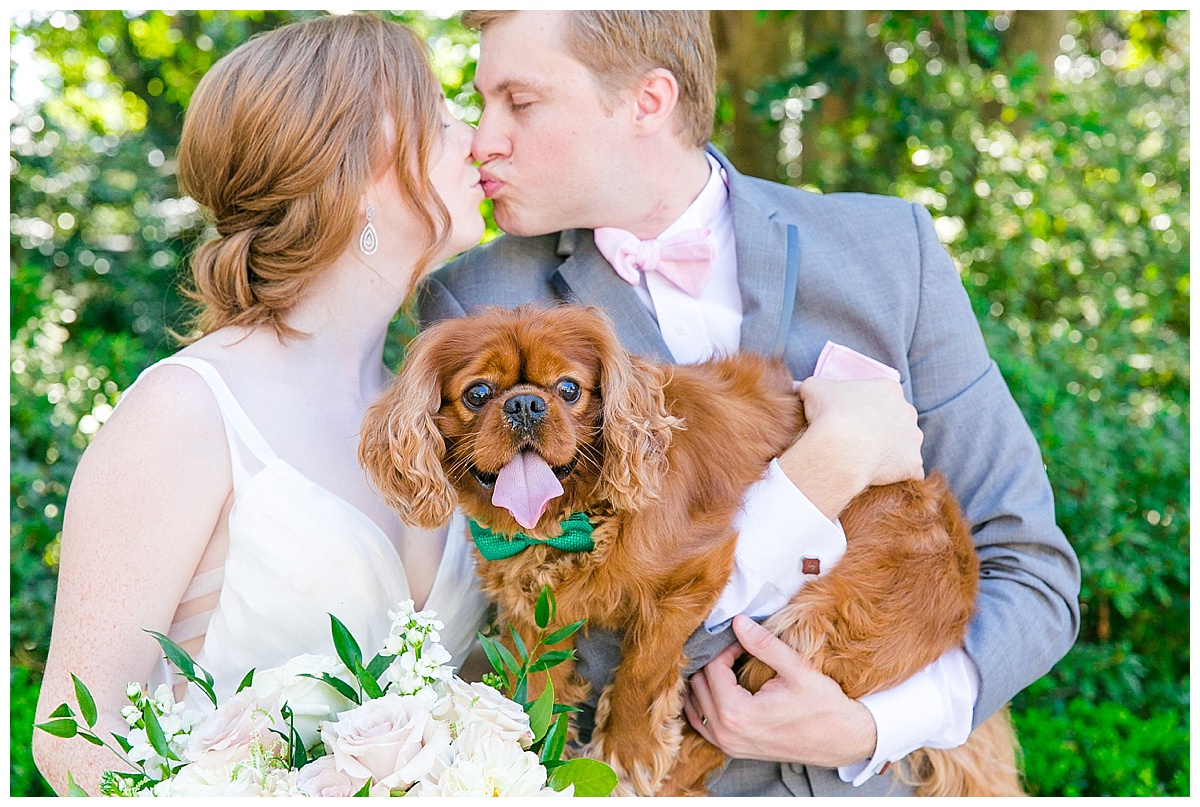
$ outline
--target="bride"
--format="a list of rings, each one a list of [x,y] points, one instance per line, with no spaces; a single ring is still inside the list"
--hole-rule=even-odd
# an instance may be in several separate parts
[[[191,260],[202,336],[143,373],[79,462],[66,507],[53,634],[38,707],[39,722],[59,703],[74,701],[71,672],[89,685],[102,715],[96,731],[128,733],[120,714],[127,682],[170,680],[150,629],[172,636],[215,676],[226,697],[249,669],[277,665],[302,652],[333,652],[327,613],[342,619],[369,653],[388,635],[389,611],[404,598],[436,611],[447,626],[441,643],[461,662],[485,611],[460,523],[426,532],[403,525],[370,486],[357,460],[359,423],[366,408],[390,383],[382,355],[389,323],[421,277],[433,267],[479,241],[483,231],[479,177],[470,155],[471,129],[449,115],[419,39],[406,28],[365,14],[327,17],[293,24],[247,42],[217,63],[198,85],[187,113],[179,153],[180,187],[206,209],[217,232]],[[39,768],[58,793],[66,793],[67,771],[90,793],[115,760],[107,750],[36,731],[33,750]]]

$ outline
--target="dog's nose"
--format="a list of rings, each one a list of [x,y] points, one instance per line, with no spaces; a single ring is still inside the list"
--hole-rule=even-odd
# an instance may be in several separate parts
[[[503,409],[508,420],[516,426],[522,427],[527,429],[542,421],[546,412],[546,401],[538,395],[530,394],[521,394],[513,396],[504,402]]]

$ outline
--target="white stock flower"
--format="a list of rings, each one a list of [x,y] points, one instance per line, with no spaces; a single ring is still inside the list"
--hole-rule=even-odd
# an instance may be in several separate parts
[[[425,777],[408,795],[421,796],[450,796],[511,797],[572,795],[573,787],[559,793],[547,786],[547,772],[534,753],[523,750],[517,743],[504,739],[490,724],[481,722],[468,726],[454,743],[455,756],[450,766],[436,776]]]
[[[428,685],[449,680],[453,673],[453,667],[447,664],[453,659],[448,652],[438,644],[426,644],[418,651],[414,649],[407,649],[397,656],[385,671],[385,676],[394,686],[394,690],[400,694],[412,694]]]
[[[448,729],[431,715],[428,698],[387,694],[341,714],[334,720],[324,723],[321,734],[326,748],[334,758],[337,768],[359,779],[369,778],[390,788],[405,787],[446,763],[450,755],[451,738]]]
[[[324,674],[345,679],[349,672],[337,658],[324,655],[305,654],[292,659],[282,666],[255,673],[251,689],[256,697],[264,702],[287,703],[293,714],[293,723],[307,750],[320,740],[320,725],[340,712],[353,707],[353,702],[322,681],[305,676],[307,674],[319,677]],[[286,732],[282,718],[277,728]]]
[[[520,744],[523,749],[529,748],[534,739],[528,715],[521,706],[509,699],[492,687],[482,683],[468,683],[454,676],[449,682],[449,695],[443,702],[437,716],[454,725],[459,733],[475,723],[481,722],[490,725],[504,740]]]

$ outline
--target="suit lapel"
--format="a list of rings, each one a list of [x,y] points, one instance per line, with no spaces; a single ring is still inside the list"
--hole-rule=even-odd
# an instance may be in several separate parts
[[[753,184],[739,174],[719,152],[710,151],[726,169],[730,185],[730,201],[734,222],[739,287],[742,295],[743,319],[741,330],[741,349],[767,355],[782,355],[794,311],[800,264],[800,247],[797,226],[783,220],[774,204]]]
[[[563,299],[574,304],[597,306],[609,315],[622,342],[631,353],[656,357],[667,362],[672,362],[673,358],[663,339],[656,323],[631,286],[619,277],[595,247],[591,230],[564,231],[559,244],[559,255],[566,255],[566,259],[551,276],[550,282]]]

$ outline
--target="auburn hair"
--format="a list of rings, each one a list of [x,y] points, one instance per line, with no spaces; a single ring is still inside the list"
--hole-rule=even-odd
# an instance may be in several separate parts
[[[712,136],[715,106],[716,58],[708,12],[701,10],[576,10],[563,12],[566,50],[593,74],[603,91],[613,98],[630,89],[649,71],[656,68],[668,69],[675,77],[679,88],[675,133],[686,143],[703,149]],[[492,22],[511,16],[515,11],[479,10],[464,12],[462,20],[467,27],[482,29]]]
[[[413,276],[414,285],[448,235],[451,216],[429,180],[429,166],[442,137],[442,87],[431,71],[424,45],[410,29],[371,14],[324,16],[290,24],[251,39],[220,59],[199,82],[186,112],[178,156],[180,188],[203,208],[217,235],[198,247],[191,258],[193,286],[185,291],[199,306],[194,326],[206,333],[227,326],[271,325],[281,337],[301,335],[283,320],[314,278],[345,250],[365,222],[359,206],[366,187],[386,170],[395,170],[403,197],[422,224],[426,239]]]

